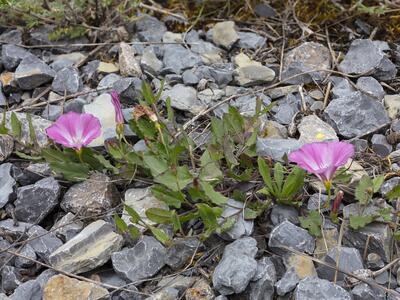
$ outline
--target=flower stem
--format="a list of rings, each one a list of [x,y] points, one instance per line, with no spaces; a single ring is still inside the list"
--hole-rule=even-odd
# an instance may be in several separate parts
[[[76,152],[77,154],[80,162],[83,163],[84,163],[82,156],[83,150],[82,152],[82,148],[78,150],[76,150]]]

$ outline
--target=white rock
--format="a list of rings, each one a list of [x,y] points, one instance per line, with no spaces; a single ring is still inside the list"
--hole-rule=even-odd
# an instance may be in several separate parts
[[[142,72],[138,61],[135,57],[135,52],[133,48],[129,45],[121,41],[120,45],[119,56],[119,60],[120,74],[123,76],[141,76]]]
[[[338,141],[338,138],[334,129],[328,124],[323,121],[315,115],[311,115],[303,118],[298,127],[299,133],[300,131],[300,136],[299,140],[304,143],[308,143],[326,141]]]
[[[395,119],[400,112],[400,95],[398,94],[396,95],[388,95],[384,96],[384,100],[385,106],[389,116],[391,119]]]
[[[221,22],[214,25],[212,29],[212,37],[213,41],[216,45],[221,46],[229,50],[238,39],[239,41],[239,36],[234,27],[235,27],[235,23],[232,21],[224,21],[226,22]]]

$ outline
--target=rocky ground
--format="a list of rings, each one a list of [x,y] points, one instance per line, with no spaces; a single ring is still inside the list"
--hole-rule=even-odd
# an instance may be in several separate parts
[[[273,31],[256,30],[250,25],[221,20],[213,23],[209,30],[192,29],[183,33],[171,31],[162,18],[144,14],[133,23],[119,29],[122,37],[101,47],[89,46],[85,38],[56,43],[47,38],[53,27],[47,25],[23,31],[18,28],[6,28],[1,34],[0,110],[4,111],[6,126],[11,127],[11,111],[15,112],[22,125],[21,135],[18,141],[7,135],[0,135],[0,225],[1,299],[25,300],[30,299],[185,299],[189,300],[228,299],[264,300],[269,299],[400,299],[400,265],[397,261],[398,247],[392,233],[398,223],[378,220],[357,231],[328,221],[323,223],[323,237],[315,238],[299,225],[299,216],[308,211],[318,210],[328,197],[312,184],[307,187],[307,195],[300,209],[276,204],[256,221],[238,218],[235,226],[222,236],[215,235],[204,241],[186,237],[176,237],[168,248],[147,233],[134,243],[116,231],[112,215],[122,200],[143,215],[146,208],[163,206],[149,191],[149,184],[138,181],[122,185],[107,174],[95,174],[87,181],[71,183],[54,176],[47,163],[31,161],[14,153],[25,151],[21,145],[29,143],[30,130],[27,112],[33,113],[32,123],[36,133],[38,147],[44,147],[49,142],[44,130],[63,113],[71,111],[91,113],[100,119],[103,133],[93,146],[102,147],[105,141],[116,137],[114,111],[109,93],[113,89],[120,94],[126,121],[130,119],[143,80],[147,80],[157,90],[165,79],[162,101],[170,97],[179,124],[184,123],[199,147],[209,138],[208,115],[221,116],[231,104],[246,116],[254,115],[257,99],[261,99],[264,107],[276,103],[262,121],[263,135],[257,138],[257,154],[280,161],[284,154],[306,143],[323,140],[347,140],[355,145],[357,154],[350,168],[352,181],[341,209],[343,216],[372,213],[383,207],[391,207],[393,216],[397,216],[399,207],[384,200],[385,194],[400,183],[400,101],[397,72],[400,62],[399,45],[372,38],[366,23],[358,23],[350,37],[348,43],[341,45],[312,34],[299,39],[294,46],[282,45]],[[359,204],[352,200],[355,184],[365,174],[386,174],[385,181],[371,204],[361,213]],[[268,6],[259,6],[256,12],[260,20],[276,19],[276,13]],[[135,149],[140,152],[145,145],[126,127],[126,136],[135,143]],[[244,206],[241,202],[232,200],[225,213],[234,214]]]

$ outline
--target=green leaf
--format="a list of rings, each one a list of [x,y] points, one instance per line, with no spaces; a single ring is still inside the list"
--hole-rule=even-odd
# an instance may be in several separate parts
[[[201,204],[196,204],[196,205],[198,209],[199,215],[206,229],[216,229],[218,226],[217,217],[219,217],[219,215],[217,215],[215,210],[206,204],[204,203],[199,203]]]
[[[258,163],[259,171],[263,179],[265,184],[266,184],[267,190],[272,191],[274,190],[273,184],[270,172],[270,169],[263,158],[262,157],[258,157]]]
[[[164,185],[173,191],[180,191],[184,189],[193,179],[192,175],[189,171],[188,167],[186,166],[181,166],[176,168],[176,174],[175,174],[170,170],[167,171],[160,175],[159,175],[154,179],[156,182]]]
[[[400,185],[398,185],[395,187],[390,191],[386,194],[386,196],[389,200],[393,200],[399,198],[400,198]]]
[[[366,175],[361,178],[361,179],[356,187],[355,192],[355,198],[361,203],[359,204],[366,205],[372,199],[373,191],[373,183],[370,177]]]
[[[172,222],[171,213],[171,211],[159,208],[148,208],[145,213],[148,219],[156,223],[161,224],[168,224]]]
[[[321,232],[322,219],[321,216],[318,211],[310,211],[307,217],[299,217],[301,227],[307,229],[311,235],[316,236],[314,237],[319,237],[322,235]]]
[[[139,214],[134,209],[129,206],[125,204],[124,207],[124,208],[129,215],[132,223],[139,223],[140,220],[141,222],[141,218]]]
[[[153,226],[148,226],[148,227],[151,231],[155,238],[161,242],[161,243],[166,244],[170,241],[170,237],[161,229],[157,228]]]
[[[282,193],[281,193],[280,197],[286,198],[290,198],[296,195],[303,186],[304,184],[305,171],[304,170],[297,167],[294,167],[290,174],[289,175],[286,179],[282,189]]]
[[[132,225],[128,227],[128,230],[131,236],[134,240],[140,237],[141,236],[141,232],[140,231],[136,226]]]
[[[121,233],[123,233],[127,232],[128,228],[128,227],[124,220],[123,220],[116,214],[114,214],[114,221],[117,228]]]
[[[209,151],[210,150],[205,150],[200,158],[200,164],[201,168],[199,177],[201,180],[208,181],[218,181],[223,178],[223,174],[219,167],[219,165],[217,161],[213,160]]]
[[[154,178],[165,172],[170,169],[169,168],[167,162],[152,154],[148,152],[145,152],[143,158],[144,162],[146,165],[150,170]]]
[[[151,189],[153,195],[158,199],[164,202],[169,206],[176,207],[174,208],[179,208],[181,207],[181,203],[185,201],[185,196],[182,192],[178,191],[173,191],[161,185],[154,185]]]
[[[237,220],[238,219],[234,216],[233,216],[226,218],[223,223],[216,228],[216,232],[219,234],[220,234],[229,230],[236,224]]]
[[[215,117],[212,117],[211,120],[211,131],[213,135],[213,142],[216,143],[220,143],[222,142],[225,134],[224,126],[223,125],[223,121]]]
[[[226,203],[228,199],[228,198],[224,196],[220,193],[215,191],[211,184],[210,184],[206,182],[202,181],[200,184],[204,192],[211,202],[217,205],[222,205]]]
[[[80,163],[68,162],[62,161],[58,161],[60,162],[51,162],[50,165],[53,171],[59,174],[62,174],[65,179],[73,181],[81,181],[88,178],[89,176],[90,169],[89,169],[88,165]]]
[[[393,233],[393,237],[394,237],[396,241],[400,241],[400,230],[398,230]]]
[[[32,156],[19,151],[14,151],[15,154],[19,157],[23,159],[25,159],[35,161],[39,161],[43,159],[43,157],[39,156]]]
[[[357,230],[364,227],[375,220],[376,216],[370,215],[360,216],[350,215],[349,220],[349,224],[351,228]]]
[[[388,208],[381,208],[379,211],[379,215],[383,218],[385,222],[391,222],[392,220],[392,210],[389,206]]]
[[[0,134],[8,134],[9,130],[6,127],[6,110],[3,111],[2,121],[0,125]]]
[[[280,162],[276,162],[274,168],[274,179],[276,187],[277,187],[275,191],[280,193],[282,190],[283,181],[284,177],[284,172],[282,164]]]
[[[175,121],[174,112],[174,111],[171,105],[171,101],[170,97],[168,97],[165,102],[166,103],[167,111],[167,115],[168,121],[173,122]]]
[[[117,168],[111,164],[112,163],[103,156],[104,155],[98,154],[93,154],[93,157],[99,161],[102,166],[106,169],[110,171],[114,174],[118,174],[118,168]]]
[[[180,219],[175,210],[171,211],[171,218],[174,232],[182,231],[182,227]]]
[[[28,124],[29,131],[30,141],[32,145],[37,145],[37,138],[34,126],[33,125],[32,118],[31,114],[27,113],[26,116]]]
[[[13,113],[12,111],[11,116],[11,127],[12,133],[15,138],[20,138],[22,133],[22,127],[21,123],[17,117],[14,111]]]
[[[244,213],[244,219],[248,220],[255,219],[257,218],[258,214],[258,212],[249,208],[245,208]]]
[[[373,184],[373,191],[374,193],[378,192],[380,188],[384,181],[385,177],[382,175],[380,175],[376,177],[372,180]]]

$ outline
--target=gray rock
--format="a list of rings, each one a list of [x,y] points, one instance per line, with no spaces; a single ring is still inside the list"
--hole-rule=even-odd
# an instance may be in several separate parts
[[[82,81],[80,77],[78,69],[77,69],[73,67],[66,67],[68,68],[64,68],[57,72],[52,83],[52,91],[62,94],[60,95],[64,95],[64,93],[71,94],[79,92],[82,88]]]
[[[220,295],[218,296],[213,300],[228,300],[228,298],[224,295]]]
[[[126,248],[121,251],[113,253],[111,257],[112,263],[114,270],[124,278],[133,282],[152,277],[165,265],[165,260],[166,250],[164,246],[154,238],[149,236],[143,236],[133,248]]]
[[[43,84],[53,80],[56,74],[50,67],[41,60],[34,56],[28,56],[23,59],[18,66],[15,72],[15,79],[20,88],[24,90],[30,90],[40,86]]]
[[[54,233],[48,231],[41,227],[37,225],[36,226],[30,227],[28,231],[28,235],[30,239],[28,243],[35,251],[38,257],[42,259],[47,262],[50,255],[52,253],[63,244],[61,240],[56,237]],[[26,228],[28,224],[23,226]]]
[[[324,261],[329,264],[338,265],[339,269],[352,273],[353,272],[364,268],[362,259],[360,253],[356,248],[342,247],[335,247],[330,250],[324,258]],[[333,281],[335,274],[335,270],[326,266],[321,264],[317,269],[317,272],[320,278],[329,280]],[[339,272],[337,274],[337,280],[341,281],[345,277],[343,273]]]
[[[164,101],[170,96],[171,102],[171,106],[177,109],[181,110],[188,111],[194,114],[198,114],[207,107],[197,99],[197,94],[196,90],[192,87],[186,86],[182,84],[177,84],[169,90],[166,90],[161,96]]]
[[[348,79],[340,77],[334,76],[332,76],[328,79],[333,83],[334,87],[333,86],[331,93],[332,91],[333,98],[337,98],[346,97],[355,92],[355,90],[353,86]]]
[[[244,203],[237,201],[233,199],[228,199],[227,203],[222,213],[219,221],[221,224],[229,218],[234,218],[237,220],[232,227],[221,235],[224,239],[231,240],[236,240],[243,237],[251,235],[253,231],[254,224],[253,220],[246,220],[244,217]]]
[[[186,85],[195,85],[199,82],[200,78],[193,72],[193,70],[188,69],[183,72],[182,77],[183,83]]]
[[[6,97],[3,92],[3,85],[0,80],[0,107],[4,107],[7,106],[8,102]]]
[[[203,62],[206,64],[220,63],[222,59],[221,55],[223,51],[212,43],[202,40],[203,39],[199,39],[191,42],[195,43],[191,45],[191,50],[195,53],[199,54]]]
[[[267,138],[263,138],[257,137],[256,147],[257,155],[262,156],[270,156],[275,160],[282,161],[282,157],[286,154],[288,154],[292,151],[296,150],[303,145],[300,141],[293,139],[289,139]]]
[[[284,102],[280,102],[278,106],[275,109],[275,113],[274,117],[277,122],[284,125],[288,125],[291,123],[294,116],[299,110],[295,105],[294,103],[289,103],[285,101]]]
[[[257,272],[257,262],[254,258],[257,251],[257,243],[255,239],[248,237],[239,239],[228,245],[225,248],[223,256],[221,260],[215,269],[213,275],[212,280],[214,288],[220,293],[224,295],[229,295],[235,293],[240,293],[244,291],[251,280]]]
[[[307,253],[312,254],[314,250],[315,246],[315,240],[308,232],[308,231],[297,226],[288,221],[284,221],[274,228],[271,233],[269,239],[268,246],[274,250],[278,252],[286,252],[284,247],[291,248],[298,251]]]
[[[142,75],[142,71],[139,62],[135,56],[134,48],[133,48],[129,45],[123,42],[120,43],[119,56],[119,62],[120,74],[123,76],[140,76]]]
[[[351,44],[348,52],[343,60],[337,68],[342,72],[350,74],[373,74],[383,80],[393,79],[393,68],[394,70],[394,77],[396,68],[394,64],[386,57],[384,51],[389,49],[389,48],[386,42],[376,41],[372,41],[368,39],[356,39]],[[387,74],[381,74],[379,77],[379,72],[383,72]],[[390,76],[386,75],[390,74]]]
[[[31,267],[36,263],[34,262],[37,258],[36,253],[34,249],[28,244],[24,245],[26,246],[23,246],[19,253],[28,258],[16,257],[15,259],[14,266],[18,268],[27,268]]]
[[[0,165],[0,208],[3,208],[7,203],[15,198],[16,181],[14,179],[11,175],[11,169],[13,165],[10,163],[4,163]]]
[[[356,85],[359,90],[369,95],[370,95],[378,100],[382,100],[385,95],[385,91],[381,85],[375,78],[369,76],[367,77],[362,77],[358,78],[357,83]]]
[[[48,269],[40,274],[35,280],[30,280],[23,283],[16,288],[14,292],[10,297],[13,300],[42,300],[43,296],[43,291],[44,287],[47,282],[52,276],[56,275],[55,271]]]
[[[185,296],[185,300],[214,300],[215,296],[213,290],[210,286],[207,281],[203,279],[199,279],[194,283],[193,287],[187,289]]]
[[[233,45],[238,41],[240,37],[239,36],[235,29],[235,23],[232,21],[223,21],[225,22],[220,22],[215,24],[213,28],[211,29],[212,39],[214,43],[218,46],[222,46],[224,48],[228,50],[230,50]]]
[[[202,60],[199,55],[187,49],[181,45],[177,44],[168,44],[164,46],[164,59],[163,57],[164,68],[175,74],[181,74],[185,70],[202,64]]]
[[[375,100],[358,92],[354,92],[350,96],[334,99],[331,101],[325,110],[324,115],[328,123],[335,129],[337,133],[347,138],[351,138],[360,135],[364,134],[390,122],[390,120],[382,104]]]
[[[364,283],[360,283],[355,286],[351,291],[354,300],[384,300],[386,299],[385,295],[381,292],[370,287],[368,284]]]
[[[248,49],[257,49],[264,46],[266,42],[266,38],[258,34],[251,32],[238,32],[239,38],[237,45],[239,48]]]
[[[387,180],[382,184],[382,185],[380,189],[381,194],[384,196],[385,196],[397,186],[400,184],[400,177],[394,177]]]
[[[2,233],[14,239],[18,238],[22,235],[26,235],[29,228],[34,225],[32,224],[27,223],[23,222],[16,222],[15,223],[13,219],[7,219],[0,221],[0,229]],[[0,238],[0,242],[2,241]]]
[[[222,98],[225,94],[223,90],[217,89],[212,89],[208,88],[201,91],[197,94],[198,99],[204,104],[206,105],[210,105],[214,102],[217,102],[222,99]]]
[[[364,139],[359,139],[355,138],[350,141],[350,143],[354,145],[355,149],[355,152],[360,153],[365,152],[368,148],[368,141]]]
[[[30,52],[18,46],[13,45],[9,44],[10,45],[3,45],[2,48],[2,56],[1,60],[3,65],[6,70],[11,71],[15,70],[22,60],[27,57],[32,56],[33,56]]]
[[[367,253],[374,253],[378,254],[382,258],[384,262],[389,262],[391,253],[390,249],[393,236],[390,228],[387,224],[379,223],[375,222],[368,225],[361,229],[357,230],[346,229],[343,236],[343,243],[345,246],[354,247],[358,249],[360,253],[364,253],[367,242],[368,238],[368,244]]]
[[[129,77],[127,78],[121,78],[113,83],[112,87],[120,96],[121,102],[128,103],[126,104],[132,105],[133,102],[137,102],[137,99],[141,99],[141,95],[139,91],[141,88],[142,84],[142,80],[136,77]]]
[[[1,253],[0,254],[0,262],[2,266],[5,265],[14,265],[15,259],[14,255],[11,254],[4,251]],[[15,250],[13,246],[6,240],[2,238],[0,238],[0,245],[1,249],[6,249]]]
[[[22,34],[21,30],[17,29],[16,29],[5,32],[3,32],[0,36],[0,40],[2,43],[11,44],[22,44]]]
[[[300,224],[299,223],[299,214],[297,210],[297,209],[292,206],[277,204],[278,205],[274,205],[271,211],[270,217],[272,224],[276,226],[286,220],[296,225]]]
[[[351,215],[356,216],[366,216],[368,215],[373,216],[377,215],[382,208],[390,208],[389,204],[384,203],[383,205],[377,205],[373,203],[369,203],[366,205],[362,205],[359,203],[353,203],[346,205],[343,209],[343,217],[348,220]],[[382,222],[385,220],[381,217],[375,219],[380,222]]]
[[[141,58],[140,63],[143,70],[147,71],[154,75],[158,75],[161,70],[163,66],[163,62],[159,60],[151,47],[146,47]]]
[[[53,177],[49,177],[41,180],[32,185],[21,187],[17,189],[17,199],[14,203],[15,207],[15,215],[18,220],[26,222],[39,223],[51,212],[58,203],[58,199],[60,195],[61,188],[58,182]]]
[[[331,206],[330,207],[330,203],[328,203],[328,196],[324,194],[314,193],[316,194],[312,194],[309,199],[307,205],[307,209],[310,210],[317,210],[322,212],[326,212],[330,210]],[[340,206],[343,207],[343,205]]]
[[[235,81],[241,86],[249,86],[261,84],[265,83],[270,82],[275,78],[275,73],[272,69],[262,65],[247,65],[236,68],[234,73]]]
[[[271,99],[277,99],[290,94],[297,93],[299,90],[299,85],[290,85],[286,86],[280,87],[270,89],[265,92]]]
[[[272,8],[269,4],[263,3],[259,3],[253,8],[255,13],[255,14],[259,16],[259,17],[270,18],[274,17],[276,16],[276,12],[273,7]]]
[[[232,101],[231,102],[230,104],[238,109],[241,114],[242,115],[246,117],[251,117],[255,115],[256,111],[257,101],[261,100],[261,110],[265,109],[270,103],[271,105],[271,99],[267,96],[261,93],[260,93],[256,95],[251,95],[243,96],[239,97]]]
[[[252,300],[272,300],[274,293],[274,285],[277,279],[277,275],[276,272],[275,267],[272,261],[269,257],[264,257],[258,261],[256,274],[255,274],[249,287],[250,288],[249,297]]]
[[[371,139],[372,146],[372,150],[378,155],[381,157],[385,157],[389,155],[392,152],[393,148],[387,141],[385,135],[381,134],[374,134]]]
[[[373,270],[377,270],[383,267],[384,265],[384,263],[382,259],[378,254],[374,253],[369,253],[367,257],[367,266],[368,268]]]
[[[283,296],[288,293],[295,289],[295,288],[300,280],[300,278],[298,277],[296,272],[292,270],[287,270],[283,276],[275,285],[277,294],[280,296]]]
[[[310,115],[303,118],[298,126],[298,130],[300,134],[299,142],[300,141],[304,143],[308,143],[326,141],[338,141],[338,138],[334,129],[328,124],[323,121],[315,115]]]
[[[14,267],[10,266],[4,266],[1,271],[1,284],[2,290],[8,293],[13,292],[15,288],[17,288],[22,282],[22,276],[18,269]]]
[[[288,83],[295,84],[310,83],[314,81],[320,82],[326,77],[328,73],[324,71],[316,71],[322,69],[330,70],[331,60],[330,62],[331,57],[329,49],[321,44],[313,42],[306,42],[297,47],[285,54],[283,63],[282,80]],[[305,72],[310,72],[309,74],[298,75]],[[290,78],[295,75],[297,77]]]
[[[51,229],[56,235],[56,236],[65,241],[69,241],[70,240],[78,234],[84,227],[84,226],[83,222],[78,219],[77,221],[75,215],[71,213],[68,213],[65,215],[59,220],[55,223]]]
[[[99,173],[92,174],[89,179],[83,182],[74,185],[66,192],[60,205],[64,211],[89,217],[93,217],[106,212],[118,204],[120,199],[119,194],[115,186],[111,181],[110,178],[103,174]]]
[[[121,78],[122,77],[117,74],[112,73],[107,75],[99,82],[99,83],[97,87],[98,89],[109,88],[113,87],[113,84],[117,81],[121,79]]]
[[[195,253],[202,251],[204,249],[204,245],[196,238],[177,238],[173,240],[173,243],[167,250],[165,259],[165,263],[170,267],[175,270],[179,269],[185,266]]]
[[[300,281],[295,291],[294,296],[294,300],[344,300],[352,300],[351,295],[345,290],[341,287],[337,285],[326,280],[313,277],[309,277]]]
[[[167,29],[164,23],[160,21],[156,18],[145,14],[140,14],[138,19],[136,20],[135,25],[138,32],[138,38],[143,42],[161,42],[163,36]]]
[[[209,69],[210,76],[214,79],[215,83],[220,87],[223,87],[230,83],[233,79],[233,67],[231,64],[227,64],[223,66],[213,66],[213,67]]]
[[[112,225],[102,220],[98,220],[90,224],[81,231],[80,233],[56,250],[49,256],[49,260],[52,266],[58,269],[76,274],[90,271],[107,262],[110,258],[112,253],[120,250],[123,244],[123,239],[121,235],[114,233]]]
[[[150,297],[145,298],[145,300],[175,300],[179,299],[179,290],[169,287],[167,287],[154,294]],[[186,298],[187,300],[187,296],[186,294]]]

